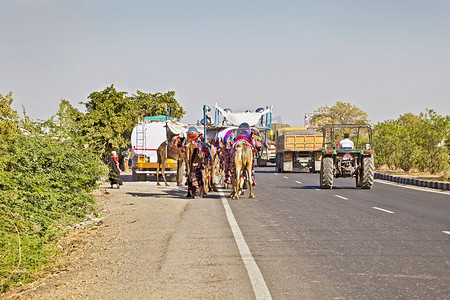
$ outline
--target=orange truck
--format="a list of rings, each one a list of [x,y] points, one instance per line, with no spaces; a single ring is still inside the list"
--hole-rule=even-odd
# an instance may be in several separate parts
[[[323,134],[313,129],[309,129],[306,127],[285,127],[278,129],[276,136],[276,170],[279,172],[290,172],[304,170],[308,170],[311,172],[319,172],[321,167],[323,139]]]

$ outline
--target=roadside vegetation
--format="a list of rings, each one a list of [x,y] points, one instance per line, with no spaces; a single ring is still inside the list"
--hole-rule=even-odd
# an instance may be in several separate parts
[[[129,147],[131,132],[138,120],[149,115],[164,114],[166,105],[171,106],[173,115],[180,117],[185,113],[174,97],[174,92],[148,94],[138,91],[136,95],[128,96],[126,92],[119,92],[112,85],[104,90],[90,94],[85,104],[86,110],[85,114],[76,109],[66,100],[62,100],[58,112],[49,120],[38,122],[31,120],[25,113],[22,119],[12,107],[13,100],[12,93],[0,97],[0,294],[32,281],[53,262],[61,251],[57,246],[57,241],[69,231],[72,224],[79,222],[87,215],[98,216],[95,197],[92,193],[108,172],[103,160],[112,148]]]
[[[448,179],[448,174],[450,170],[450,115],[444,116],[438,115],[434,110],[427,110],[417,116],[410,113],[404,114],[397,119],[380,122],[375,126],[374,142],[375,158],[375,163],[378,168],[385,166],[391,170],[401,170],[407,172],[413,171],[428,172],[432,174],[447,173],[442,175]]]
[[[403,114],[394,120],[388,120],[372,125],[373,131],[374,160],[376,168],[396,172],[417,172],[433,174],[439,174],[443,180],[448,180],[450,169],[450,115],[442,116],[430,109],[418,115],[410,113]],[[370,123],[368,116],[363,110],[347,102],[337,101],[332,107],[326,106],[318,108],[310,122],[320,129],[326,124],[355,124]]]

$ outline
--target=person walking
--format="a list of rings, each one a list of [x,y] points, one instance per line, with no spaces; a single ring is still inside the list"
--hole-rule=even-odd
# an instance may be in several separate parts
[[[187,183],[188,185],[188,197],[196,198],[198,197],[203,198],[204,194],[205,196],[203,181],[203,172],[204,168],[202,158],[200,152],[200,148],[195,148],[191,157],[190,164],[190,172],[188,175]]]
[[[109,180],[111,184],[111,188],[113,188],[114,184],[116,184],[118,189],[120,189],[120,185],[123,185],[120,175],[119,160],[116,151],[113,150],[110,154],[109,161],[109,169],[110,167],[109,174]]]

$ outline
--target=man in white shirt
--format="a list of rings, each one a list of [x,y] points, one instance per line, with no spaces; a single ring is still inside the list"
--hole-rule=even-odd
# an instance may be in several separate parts
[[[344,140],[341,140],[339,146],[340,149],[353,149],[354,145],[354,143],[349,139],[349,135],[350,134],[346,133],[344,135]]]

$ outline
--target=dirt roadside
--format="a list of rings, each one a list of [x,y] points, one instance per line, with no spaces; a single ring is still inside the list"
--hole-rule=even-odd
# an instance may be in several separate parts
[[[253,291],[225,215],[221,200],[216,192],[202,199],[190,199],[185,197],[186,188],[177,188],[173,182],[170,187],[157,187],[155,182],[131,182],[131,175],[122,175],[125,184],[119,189],[111,189],[109,185],[102,185],[98,199],[99,204],[103,212],[102,223],[97,229],[78,231],[61,244],[65,247],[75,247],[64,260],[72,262],[69,266],[53,273],[25,287],[8,294],[6,299],[248,299],[254,298]]]

